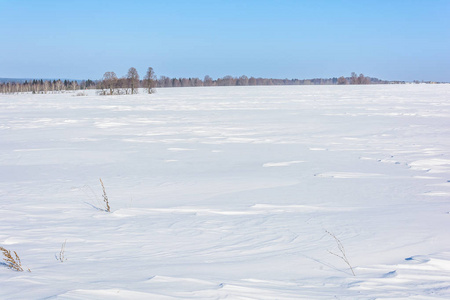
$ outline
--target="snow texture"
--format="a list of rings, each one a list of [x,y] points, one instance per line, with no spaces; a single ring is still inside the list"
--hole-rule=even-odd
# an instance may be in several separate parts
[[[450,85],[379,85],[374,86],[305,86],[174,88],[159,89],[153,95],[97,96],[93,90],[86,96],[77,96],[73,93],[37,95],[0,95],[0,246],[19,253],[25,272],[14,272],[0,262],[0,299],[364,299],[450,299]],[[339,254],[338,244],[326,231],[333,233],[341,242],[355,276],[344,261],[330,252]],[[103,180],[112,213],[105,212],[99,177]],[[65,241],[64,260],[60,256]]]

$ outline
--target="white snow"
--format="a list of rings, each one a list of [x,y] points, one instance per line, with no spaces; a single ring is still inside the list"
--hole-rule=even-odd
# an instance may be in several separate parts
[[[88,96],[78,97],[72,93],[39,95],[0,95],[0,246],[18,253],[27,272],[14,272],[0,262],[0,299],[391,299],[450,299],[450,85],[376,85],[371,86],[292,86],[187,88],[159,89],[153,95],[98,96],[91,90]],[[329,252],[340,253],[336,241],[326,231],[333,233],[342,243],[356,277],[343,260]],[[102,188],[98,179],[103,179],[112,213],[103,212]],[[65,240],[64,262],[58,258]]]
[[[291,161],[287,162],[271,162],[265,163],[264,162],[263,167],[280,167],[289,166],[295,164],[303,163],[305,161]]]

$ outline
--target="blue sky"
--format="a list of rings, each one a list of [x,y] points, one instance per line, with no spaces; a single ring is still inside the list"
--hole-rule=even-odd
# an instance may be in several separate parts
[[[148,66],[152,66],[158,76],[181,77],[222,77],[226,75],[283,78],[304,78],[349,76],[352,71],[389,80],[416,80],[450,81],[450,0],[398,1],[282,1],[249,0],[207,1],[133,1],[94,1],[44,1],[0,0],[0,77],[100,79],[105,71],[113,71],[120,76],[125,75],[129,67],[134,67],[143,75]]]

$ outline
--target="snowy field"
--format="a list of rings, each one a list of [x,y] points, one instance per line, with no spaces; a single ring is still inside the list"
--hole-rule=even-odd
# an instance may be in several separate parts
[[[176,88],[158,89],[154,95],[112,96],[77,96],[73,93],[38,95],[0,95],[0,246],[18,253],[25,271],[17,272],[0,263],[0,299],[379,299],[450,299],[450,85],[374,85],[370,86],[307,86]],[[344,260],[330,253],[340,254],[336,241],[326,230],[340,239],[356,277]],[[103,211],[102,187],[99,178],[103,180],[111,209],[110,213]],[[60,260],[61,248],[65,240],[64,259]]]

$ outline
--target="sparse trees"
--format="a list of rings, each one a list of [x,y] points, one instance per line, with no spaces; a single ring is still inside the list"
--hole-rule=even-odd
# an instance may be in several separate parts
[[[146,74],[144,78],[144,83],[148,94],[150,94],[154,92],[154,89],[152,88],[156,87],[156,77],[154,71],[152,67],[149,67]]]
[[[139,81],[139,76],[137,71],[134,67],[130,67],[132,68],[129,68],[127,75],[128,84],[130,89],[131,89],[131,94],[136,94],[138,93]]]
[[[351,73],[350,84],[370,84],[370,78],[368,77],[366,77],[362,74],[359,75],[359,76],[354,72]]]

